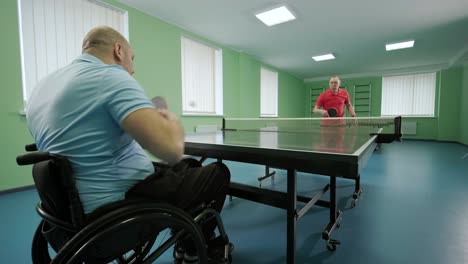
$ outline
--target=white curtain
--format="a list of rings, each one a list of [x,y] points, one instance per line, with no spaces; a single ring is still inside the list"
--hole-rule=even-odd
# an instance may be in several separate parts
[[[261,91],[260,95],[261,101],[261,110],[260,115],[263,117],[278,117],[278,73],[269,70],[261,67],[261,81],[260,85]]]
[[[128,39],[128,23],[127,12],[98,1],[84,0],[19,0],[18,4],[19,8],[20,35],[21,41],[23,96],[26,105],[28,98],[38,81],[50,73],[68,64],[81,54],[81,47],[83,39],[86,33],[95,26],[106,25],[112,27],[118,31]]]
[[[394,115],[411,116],[434,116],[436,83],[436,73],[427,73],[425,74],[419,74],[399,76],[384,77],[382,84],[382,102],[381,115],[384,116]]]
[[[429,73],[427,74],[420,74],[415,76],[414,85],[413,115],[422,116],[433,116],[435,109],[436,73]]]
[[[183,113],[216,114],[216,91],[215,87],[216,81],[215,66],[216,56],[214,48],[187,38],[182,36],[182,87]]]

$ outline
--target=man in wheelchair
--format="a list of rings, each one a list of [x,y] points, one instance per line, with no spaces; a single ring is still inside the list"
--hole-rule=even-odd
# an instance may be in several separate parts
[[[89,216],[110,204],[125,200],[138,200],[164,202],[190,213],[194,217],[207,207],[219,212],[222,208],[229,188],[230,172],[222,162],[216,162],[203,167],[196,159],[182,159],[184,148],[184,132],[177,116],[166,109],[155,109],[139,84],[132,76],[134,72],[133,65],[134,54],[130,45],[124,37],[114,29],[107,27],[96,27],[85,36],[82,46],[82,54],[70,64],[44,78],[35,88],[29,99],[27,111],[27,120],[30,131],[40,152],[47,152],[54,157],[63,157],[71,165],[71,170],[85,215]],[[227,250],[229,254],[233,246],[225,238],[223,243],[216,243],[215,231],[219,218],[200,217],[205,219],[201,227],[210,262],[217,263],[219,258],[225,259]],[[199,252],[191,239],[180,236],[174,248],[175,263],[199,263]],[[154,166],[144,149],[166,162],[167,166]],[[178,228],[172,228],[172,233],[178,233]]]

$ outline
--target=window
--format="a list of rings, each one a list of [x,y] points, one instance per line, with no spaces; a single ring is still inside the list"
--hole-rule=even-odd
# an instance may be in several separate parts
[[[261,67],[261,76],[260,85],[261,91],[260,95],[261,99],[261,108],[260,117],[278,117],[278,73],[272,71],[265,68]]]
[[[382,91],[382,107],[381,112],[382,116],[396,115],[409,116],[434,116],[436,83],[436,73],[427,73],[425,74],[419,74],[399,76],[385,77],[383,78]]]
[[[182,93],[182,100],[183,114],[192,115],[223,115],[223,90],[222,67],[222,49],[212,47],[186,37],[181,37]]]
[[[18,0],[22,73],[23,97],[26,106],[28,99],[37,82],[50,73],[72,62],[81,52],[82,41],[86,33],[95,26],[106,25],[118,30],[122,35],[128,38],[128,25],[127,12],[98,1],[88,0],[62,0],[58,1],[50,0]]]

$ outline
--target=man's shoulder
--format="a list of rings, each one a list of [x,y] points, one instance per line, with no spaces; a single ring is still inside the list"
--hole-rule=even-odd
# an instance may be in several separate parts
[[[109,65],[109,67],[106,67],[102,80],[104,86],[114,87],[121,87],[123,86],[128,88],[133,87],[138,88],[140,87],[137,81],[126,71],[119,65]]]
[[[121,66],[119,65],[114,64],[112,65],[107,65],[105,69],[107,75],[104,75],[108,78],[106,79],[121,78],[127,80],[134,80],[132,76]]]
[[[320,95],[325,96],[329,96],[333,95],[333,91],[332,93],[331,89],[327,89],[326,91],[322,92],[322,94]]]
[[[326,90],[320,93],[322,94],[319,95],[326,95],[329,91],[329,89]]]
[[[349,94],[347,90],[343,89],[340,88],[339,90],[339,94],[346,95],[348,96]]]

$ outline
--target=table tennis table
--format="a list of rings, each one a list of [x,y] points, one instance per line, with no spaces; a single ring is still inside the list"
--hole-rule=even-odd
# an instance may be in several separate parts
[[[185,139],[185,154],[200,157],[263,165],[287,171],[287,192],[282,192],[234,182],[235,176],[231,180],[229,195],[287,210],[287,245],[286,258],[288,264],[295,263],[296,239],[296,221],[302,217],[313,205],[329,208],[329,223],[321,234],[328,249],[334,251],[340,242],[331,238],[331,234],[339,226],[342,219],[342,213],[336,206],[336,178],[341,177],[355,180],[354,203],[358,198],[361,192],[360,183],[360,175],[363,168],[378,144],[392,142],[401,138],[401,117],[376,118],[376,117],[362,118],[223,118],[222,130],[214,132],[187,133]],[[297,194],[297,172],[302,172],[329,177],[329,183],[315,195],[309,197]],[[329,191],[330,195],[329,201],[321,200],[321,196]],[[297,204],[304,204],[300,209]]]

